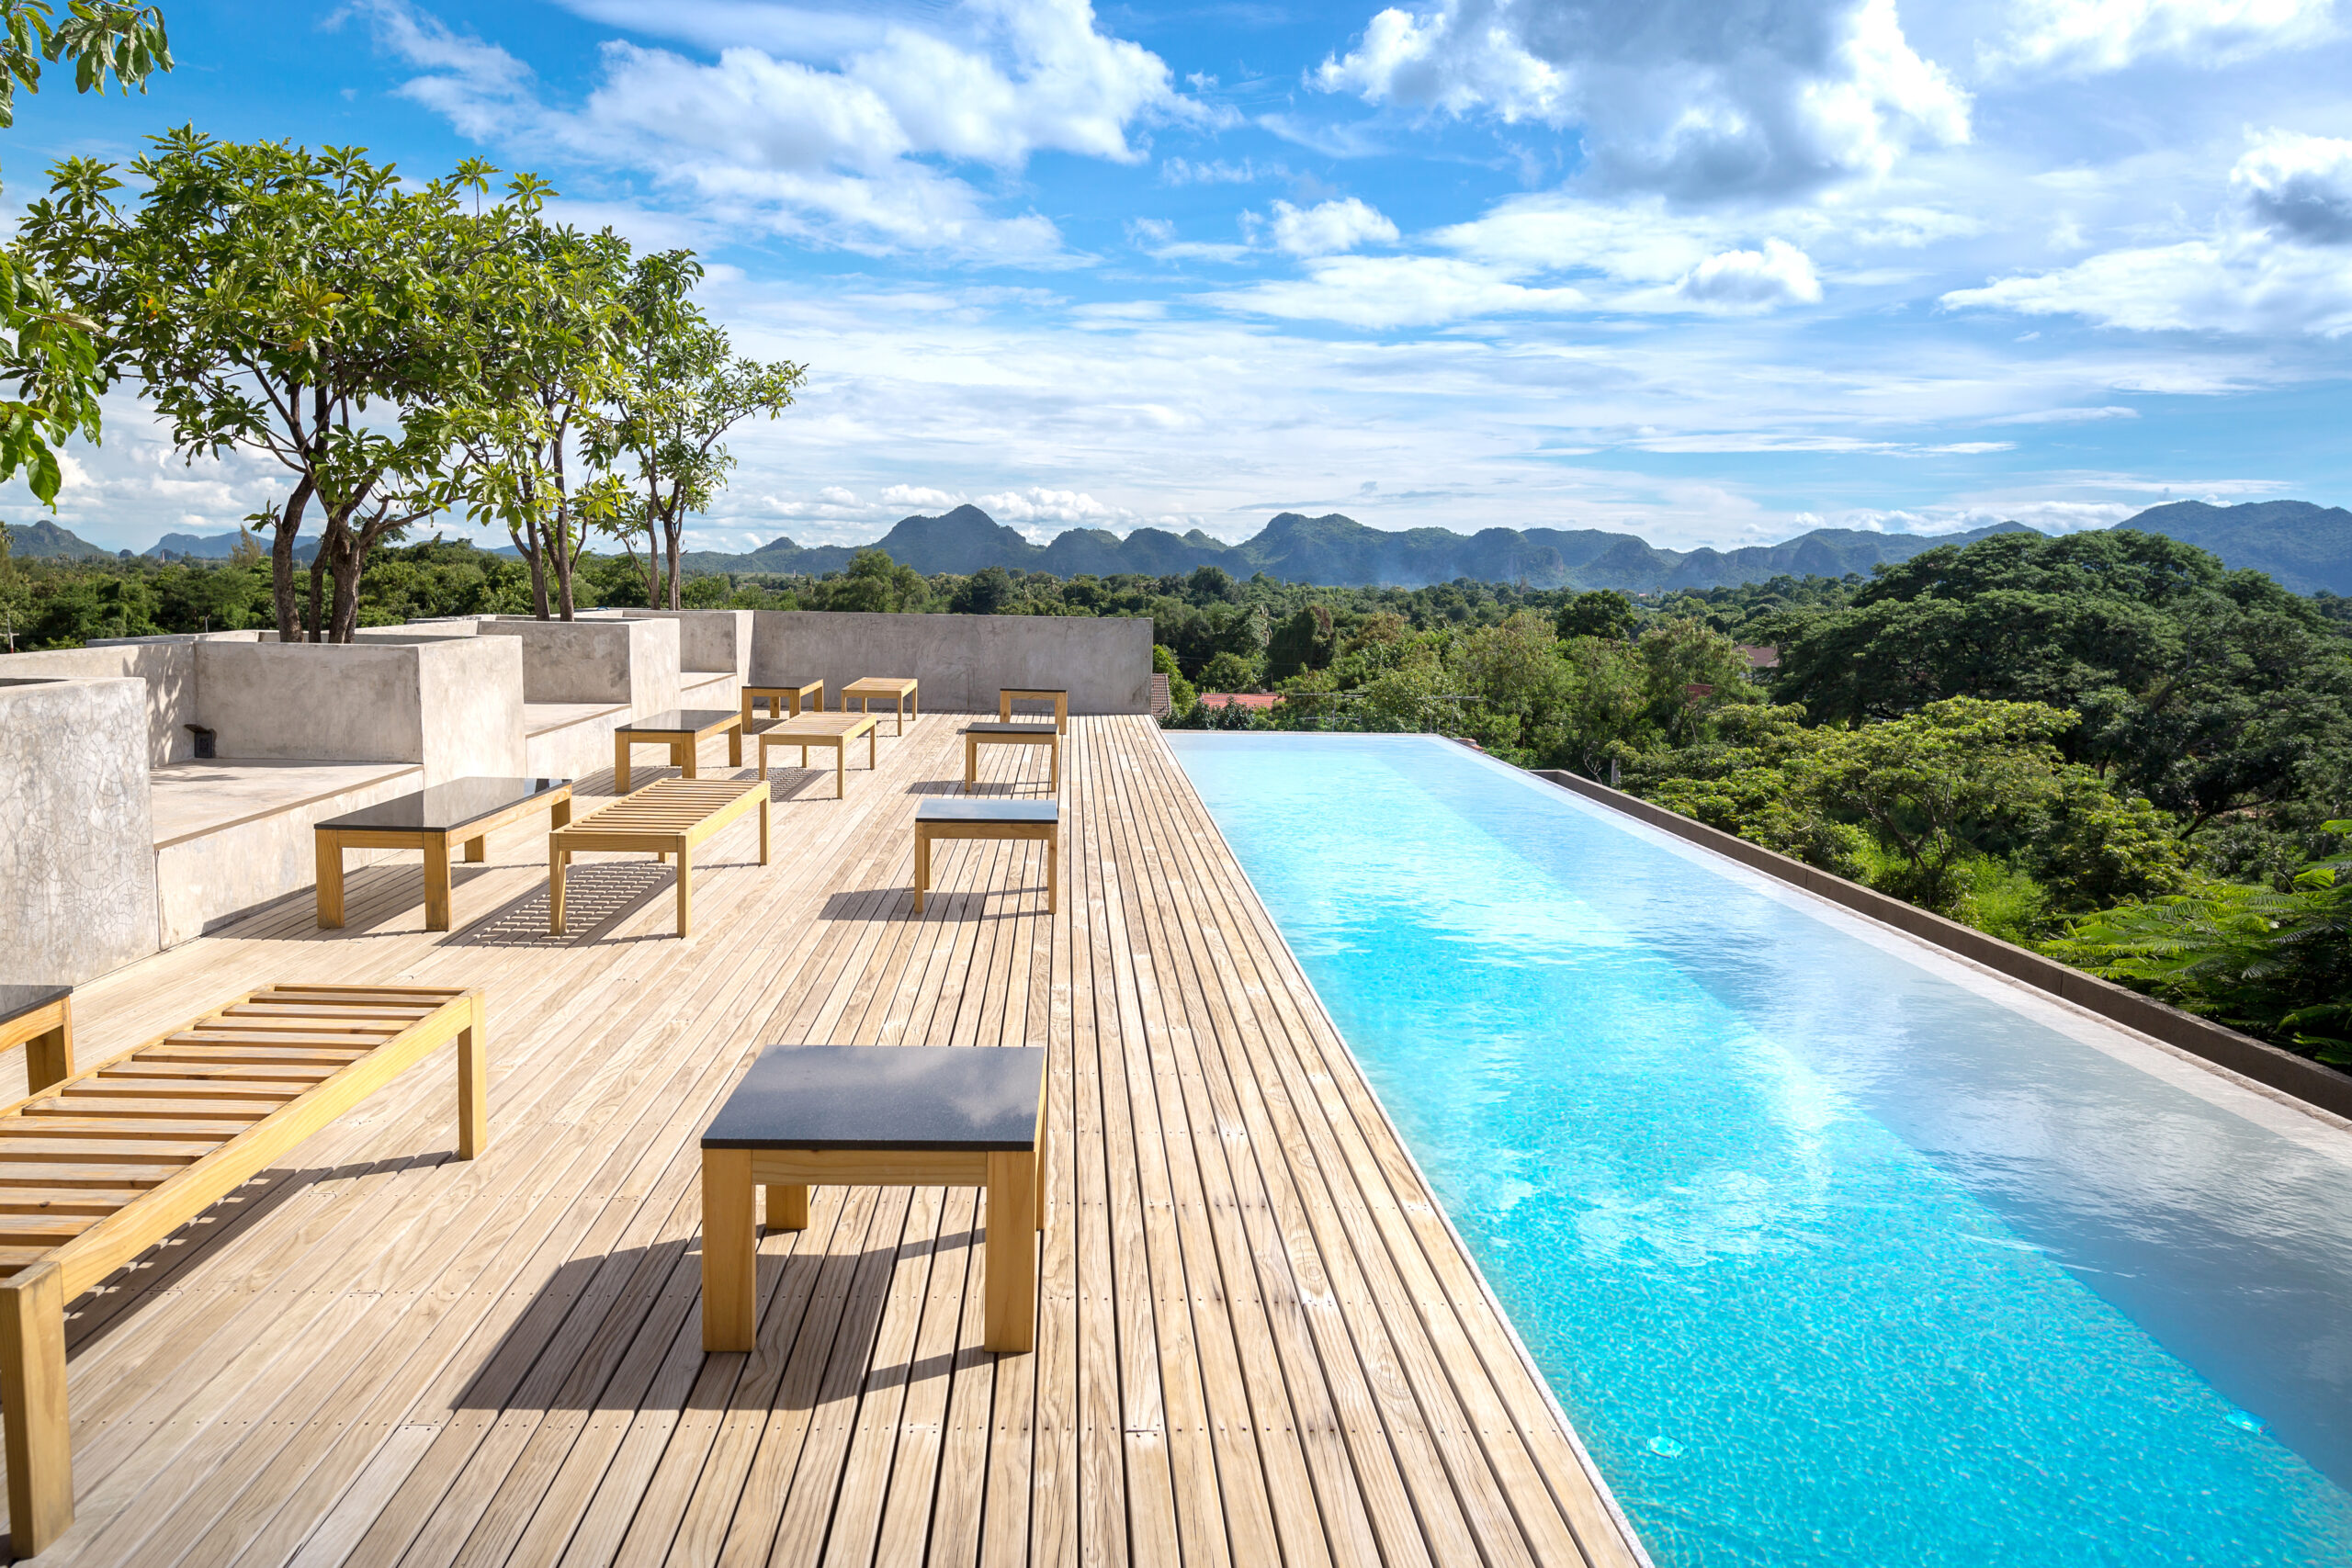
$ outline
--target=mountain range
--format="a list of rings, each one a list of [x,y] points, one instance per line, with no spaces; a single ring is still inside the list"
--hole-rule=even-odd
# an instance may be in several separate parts
[[[1867,574],[1874,564],[1901,561],[1939,545],[1969,543],[1999,532],[2031,531],[2012,521],[1965,533],[1928,536],[1821,528],[1776,545],[1686,551],[1658,548],[1630,534],[1594,530],[1489,528],[1467,536],[1432,526],[1401,531],[1374,529],[1340,514],[1280,513],[1250,540],[1229,544],[1196,529],[1182,535],[1145,526],[1123,537],[1101,529],[1071,529],[1039,546],[975,506],[962,505],[939,516],[907,516],[871,546],[802,546],[784,536],[748,553],[687,552],[687,570],[816,574],[842,570],[862,548],[876,548],[926,574],[968,573],[991,565],[1060,575],[1182,574],[1211,564],[1242,579],[1260,572],[1279,580],[1332,585],[1420,585],[1460,579],[1643,592],[1728,586],[1779,576]],[[2222,506],[2186,501],[2148,509],[2120,525],[2165,535],[2210,550],[2233,567],[2265,570],[2293,592],[2352,593],[2352,512],[2292,500]],[[52,523],[13,525],[14,552],[24,557],[104,558],[111,554]],[[239,537],[232,532],[212,536],[166,534],[146,555],[225,559]]]

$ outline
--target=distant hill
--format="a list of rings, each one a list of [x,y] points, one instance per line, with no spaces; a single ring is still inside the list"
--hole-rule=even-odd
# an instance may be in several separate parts
[[[227,560],[234,555],[241,535],[234,530],[220,534],[201,536],[179,533],[166,534],[142,554],[150,558],[163,559]],[[308,563],[315,555],[319,545],[314,532],[298,536],[295,548],[296,559]],[[255,540],[266,554],[271,547],[270,536],[266,533],[255,535]]]
[[[1935,545],[1967,542],[2022,525],[2011,523],[1964,534],[1933,536],[1820,529],[1779,545],[1680,552],[1657,548],[1632,535],[1592,530],[1491,528],[1465,536],[1435,526],[1396,531],[1372,528],[1344,515],[1277,514],[1254,538],[1232,545],[1194,529],[1181,536],[1148,526],[1122,537],[1102,530],[1069,530],[1041,547],[971,505],[940,515],[904,518],[872,547],[803,547],[786,536],[742,556],[693,551],[683,561],[688,570],[820,574],[842,569],[860,547],[876,547],[920,571],[967,573],[990,565],[1058,574],[1182,574],[1212,564],[1243,579],[1261,571],[1279,580],[1330,585],[1378,584],[1414,587],[1462,578],[1552,587],[1614,588],[1637,592],[1728,585],[1781,575],[1865,573],[1879,561],[1900,561]]]
[[[2191,501],[2168,503],[2139,513],[2120,525],[2164,535],[2214,553],[2232,567],[2263,570],[2292,592],[2307,594],[2324,590],[2352,597],[2352,511],[2296,501],[2258,502],[2223,507]]]
[[[11,554],[22,558],[113,559],[118,554],[83,539],[63,527],[44,520],[8,524]]]

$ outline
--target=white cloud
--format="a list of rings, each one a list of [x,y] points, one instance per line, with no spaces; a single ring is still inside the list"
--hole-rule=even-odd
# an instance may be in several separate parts
[[[2256,220],[2301,242],[2325,245],[2352,244],[2352,141],[2312,136],[2275,134],[2264,140],[2234,165],[2230,179]]]
[[[499,46],[457,31],[402,0],[361,0],[381,46],[421,72],[401,92],[443,114],[468,137],[643,173],[669,189],[697,198],[708,221],[756,224],[793,237],[868,252],[932,251],[996,261],[1051,262],[1062,249],[1056,227],[1040,215],[992,216],[974,186],[937,165],[962,162],[1016,171],[1039,152],[1057,152],[1126,164],[1141,160],[1131,128],[1161,120],[1209,125],[1232,117],[1178,93],[1163,61],[1139,45],[1102,33],[1086,0],[971,0],[954,13],[955,28],[895,20],[842,34],[855,47],[835,62],[813,63],[737,45],[707,62],[617,39],[602,47],[600,82],[576,109],[548,103],[530,70]]]
[[[943,513],[963,503],[963,497],[927,487],[894,484],[882,491],[879,501],[887,507],[910,509],[919,512]]]
[[[2018,0],[2014,23],[2004,40],[1983,51],[1988,69],[2084,75],[2120,70],[2145,58],[2163,57],[2199,65],[2226,64],[2275,50],[2309,45],[2333,32],[2334,0]]]
[[[1312,261],[1306,279],[1266,282],[1206,297],[1209,302],[1238,312],[1281,318],[1329,321],[1376,331],[1438,324],[1497,314],[1553,313],[1590,308],[1589,297],[1572,287],[1528,287],[1510,280],[1487,266],[1455,257],[1412,256],[1332,256]]]
[[[976,503],[1000,522],[1017,525],[1048,523],[1084,527],[1101,527],[1115,523],[1132,523],[1135,514],[1122,508],[1107,505],[1086,492],[1031,486],[1022,490],[982,495]]]
[[[2339,337],[2352,333],[2352,266],[2342,246],[2352,242],[2352,142],[2274,132],[2239,159],[2229,178],[2239,206],[2219,215],[2206,231],[2173,243],[2108,250],[2064,269],[1993,280],[1983,287],[1947,292],[1939,302],[1947,309],[1988,309],[2033,315],[2075,314],[2102,325],[2137,331],[2200,331]]]
[[[1720,253],[1704,260],[1679,283],[1678,293],[1704,306],[1732,309],[1765,309],[1782,304],[1819,302],[1823,293],[1808,255],[1778,238],[1767,239],[1761,250],[1736,249]]]
[[[1164,159],[1159,165],[1161,183],[1172,186],[1232,184],[1250,184],[1264,179],[1289,179],[1290,169],[1279,163],[1261,164],[1246,157],[1237,163],[1221,160],[1202,162],[1173,156]]]
[[[1399,237],[1396,223],[1359,198],[1351,197],[1301,209],[1281,199],[1272,203],[1272,233],[1276,248],[1296,256],[1320,256],[1351,251],[1368,240],[1394,243]]]
[[[1532,0],[1442,0],[1433,11],[1382,10],[1351,52],[1327,60],[1312,77],[1317,85],[1411,108],[1579,127],[1592,172],[1615,186],[1661,190],[1685,199],[1786,195],[1853,176],[1882,176],[1913,145],[1949,146],[1969,140],[1969,99],[1942,69],[1921,57],[1905,39],[1893,0],[1768,0],[1730,9],[1710,0],[1602,0],[1572,8]]]

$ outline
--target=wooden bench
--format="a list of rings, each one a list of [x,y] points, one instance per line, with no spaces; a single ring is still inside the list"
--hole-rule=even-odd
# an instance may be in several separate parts
[[[1050,787],[1058,790],[1061,734],[1052,723],[977,722],[964,728],[966,756],[965,783],[967,788],[978,784],[978,750],[982,744],[1046,745],[1050,751]]]
[[[932,842],[940,839],[1007,840],[1044,842],[1047,850],[1048,913],[1057,911],[1058,873],[1058,806],[1055,800],[932,797],[920,803],[914,821],[915,871],[912,910],[921,914],[931,880]]]
[[[866,677],[852,682],[842,689],[842,709],[846,713],[850,700],[860,700],[863,711],[871,712],[871,701],[888,697],[894,702],[894,735],[903,734],[904,722],[910,716],[919,716],[919,682],[912,678]]]
[[[1023,1353],[1033,1348],[1036,1308],[1036,1233],[1044,1229],[1044,1079],[1047,1053],[1043,1047],[971,1047],[778,1045],[763,1050],[706,1130],[701,1141],[703,1339],[706,1353],[755,1348],[757,1257],[752,1189],[765,1187],[766,1224],[771,1230],[806,1229],[809,1185],[975,1185],[986,1188],[983,1348]]]
[[[869,772],[877,765],[876,745],[878,720],[869,714],[813,714],[770,721],[756,731],[759,773],[765,777],[770,747],[795,746],[801,750],[801,765],[806,768],[808,747],[831,748],[836,755],[837,798],[845,798],[845,758],[848,743],[861,733],[868,739]]]
[[[316,924],[322,929],[340,929],[345,923],[344,851],[353,848],[419,849],[424,856],[425,930],[446,931],[451,927],[453,848],[461,841],[468,863],[483,862],[488,833],[543,807],[548,810],[553,827],[570,821],[571,787],[570,780],[479,776],[458,779],[317,824],[316,830]]]
[[[25,1046],[28,1094],[74,1073],[70,987],[0,986],[0,1051],[20,1044]]]
[[[1012,704],[1017,700],[1051,701],[1054,710],[1054,722],[1058,732],[1067,733],[1069,711],[1069,694],[1066,688],[1002,688],[1000,692],[1000,721],[1011,722],[1012,718]]]
[[[471,1159],[486,1145],[486,1007],[478,989],[279,985],[247,993],[186,1025],[92,1069],[34,1087],[30,1098],[0,1109],[0,1404],[4,1404],[12,1549],[20,1558],[44,1551],[73,1521],[74,1494],[66,1395],[65,1306],[452,1038],[458,1043],[458,1158]],[[254,1329],[265,1333],[266,1312],[254,1312]]]
[[[729,766],[741,766],[743,718],[736,710],[673,709],[618,727],[615,732],[615,782],[616,794],[629,794],[632,746],[662,744],[670,750],[672,762],[686,780],[697,777],[697,752],[701,739],[721,732],[728,736]]]
[[[770,863],[771,794],[766,780],[703,780],[665,778],[567,826],[549,832],[549,900],[551,934],[565,933],[564,876],[571,855],[582,851],[652,852],[662,860],[675,854],[677,935],[690,935],[690,879],[692,849],[755,807],[758,815],[761,864]]]
[[[824,712],[824,682],[820,678],[803,682],[787,681],[771,684],[746,684],[741,687],[741,733],[751,734],[757,705],[764,701],[770,716],[779,718],[787,716],[786,705],[789,703],[789,716],[797,717],[804,711]]]

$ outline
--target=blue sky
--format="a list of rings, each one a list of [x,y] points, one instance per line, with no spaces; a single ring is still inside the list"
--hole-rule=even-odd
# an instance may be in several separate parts
[[[2352,500],[2352,0],[1462,0],[1109,5],[1057,0],[893,0],[829,8],[730,0],[316,6],[165,2],[179,69],[139,99],[78,100],[57,82],[0,139],[11,206],[65,152],[130,156],[142,135],[185,120],[221,137],[361,144],[422,175],[476,153],[555,180],[566,218],[707,256],[707,302],[748,351],[810,366],[803,404],[734,443],[742,466],[695,537],[713,547],[869,539],[899,516],[970,501],[1042,538],[1068,525],[1195,527],[1239,539],[1278,510],[1341,511],[1378,527],[1601,526],[1679,547],[1775,541],[1817,525],[1935,531],[2013,517],[2051,529],[2104,525],[2167,498]],[[101,450],[78,452],[59,520],[108,546],[230,526],[285,488],[254,462],[184,463],[126,392]]]

